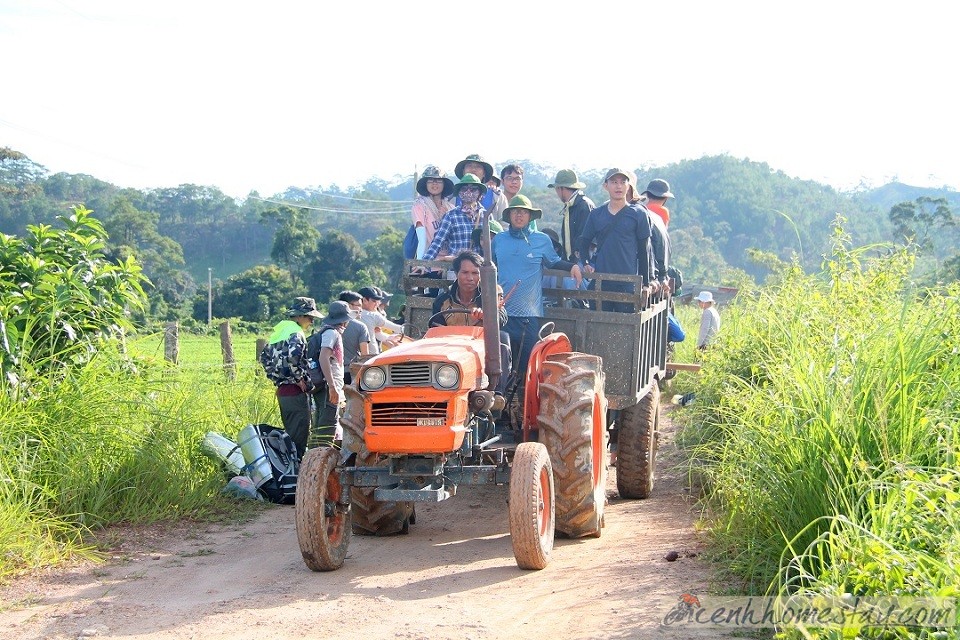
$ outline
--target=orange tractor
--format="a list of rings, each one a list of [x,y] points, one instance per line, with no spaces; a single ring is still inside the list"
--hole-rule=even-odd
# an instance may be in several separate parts
[[[414,293],[437,284],[437,279],[406,276],[408,327],[427,327],[422,338],[396,346],[355,366],[354,385],[346,387],[343,451],[327,447],[308,451],[301,464],[296,495],[296,529],[305,565],[318,572],[341,568],[352,533],[371,535],[406,533],[415,521],[415,502],[438,502],[455,496],[459,485],[509,484],[509,525],[514,555],[520,568],[541,569],[548,564],[556,532],[569,537],[601,536],[604,515],[608,436],[613,432],[618,442],[618,490],[624,498],[647,498],[653,485],[659,410],[659,380],[666,371],[667,301],[649,298],[638,277],[606,275],[608,279],[635,281],[638,294],[544,289],[550,297],[634,302],[638,313],[614,313],[556,306],[549,309],[544,320],[563,331],[543,332],[531,355],[520,397],[508,405],[494,391],[502,373],[495,296],[484,296],[483,327],[430,326],[432,298]],[[496,267],[488,263],[481,268],[481,290],[496,290]],[[450,263],[412,261],[407,265],[446,268]],[[489,256],[489,234],[483,238]]]

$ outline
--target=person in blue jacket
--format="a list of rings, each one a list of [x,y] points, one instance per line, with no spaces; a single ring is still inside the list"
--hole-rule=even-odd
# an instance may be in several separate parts
[[[543,269],[558,269],[569,271],[579,287],[582,277],[580,267],[576,264],[562,259],[557,253],[550,238],[542,232],[529,230],[529,223],[541,217],[542,211],[533,207],[531,202],[526,196],[516,195],[503,212],[503,220],[509,223],[509,228],[492,239],[492,249],[494,260],[498,268],[498,281],[505,291],[505,307],[509,318],[504,329],[510,337],[513,359],[517,373],[522,381],[533,345],[537,342],[543,313]]]

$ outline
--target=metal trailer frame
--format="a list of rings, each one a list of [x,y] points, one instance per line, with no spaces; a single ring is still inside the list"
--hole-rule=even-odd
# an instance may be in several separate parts
[[[575,351],[601,356],[606,380],[606,395],[609,408],[620,409],[636,405],[650,390],[652,385],[664,377],[666,371],[669,298],[662,293],[650,295],[638,276],[595,273],[589,275],[600,287],[602,282],[624,282],[634,284],[635,294],[578,289],[544,288],[544,296],[557,302],[557,306],[545,306],[543,323],[553,322],[555,330],[567,334]],[[430,317],[434,298],[423,295],[422,290],[428,288],[446,288],[451,280],[404,275],[406,302],[405,322],[423,333]],[[587,301],[598,307],[602,301],[631,303],[637,311],[628,313],[564,307],[565,300]],[[405,262],[405,273],[418,266],[446,272],[450,266],[450,262],[413,260]],[[544,275],[557,277],[559,282],[569,273],[549,269]]]

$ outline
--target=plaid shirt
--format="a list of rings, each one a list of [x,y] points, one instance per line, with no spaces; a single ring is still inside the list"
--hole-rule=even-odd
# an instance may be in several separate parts
[[[439,255],[457,255],[461,252],[472,248],[472,241],[471,234],[483,218],[483,208],[478,209],[476,221],[463,212],[461,207],[454,208],[445,216],[430,245],[424,254],[422,260],[433,260]]]

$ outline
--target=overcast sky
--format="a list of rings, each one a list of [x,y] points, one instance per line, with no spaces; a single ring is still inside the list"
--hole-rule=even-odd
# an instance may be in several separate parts
[[[604,2],[379,2],[152,0],[0,0],[0,146],[12,147],[53,172],[86,173],[123,187],[152,188],[190,183],[215,186],[235,197],[276,194],[287,187],[351,186],[373,176],[389,179],[433,163],[449,170],[468,153],[479,153],[496,163],[523,158],[558,167],[585,169],[652,166],[719,153],[765,162],[791,176],[821,181],[843,189],[882,184],[895,177],[914,185],[960,187],[960,129],[958,125],[956,33],[960,11],[952,2],[740,1]]]

